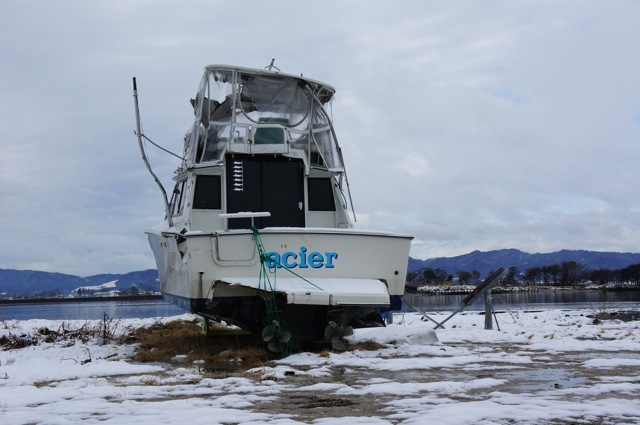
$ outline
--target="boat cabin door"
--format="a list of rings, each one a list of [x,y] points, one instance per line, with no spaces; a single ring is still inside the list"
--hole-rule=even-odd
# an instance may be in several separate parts
[[[271,217],[258,218],[254,219],[255,226],[259,228],[270,227],[305,227],[304,200],[304,166],[301,160],[278,156],[277,157],[257,155],[253,156],[236,154],[226,156],[226,177],[227,213],[248,212],[271,212]],[[251,218],[229,219],[228,224],[228,229],[248,229],[251,225]]]

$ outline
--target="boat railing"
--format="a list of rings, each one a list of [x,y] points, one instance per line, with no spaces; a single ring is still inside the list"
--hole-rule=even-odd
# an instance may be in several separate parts
[[[299,157],[304,160],[306,170],[308,173],[311,166],[320,167],[339,172],[343,170],[342,164],[335,149],[331,135],[331,126],[327,124],[323,125],[315,124],[313,128],[289,127],[275,121],[258,123],[219,121],[214,121],[210,123],[213,127],[226,128],[216,139],[208,140],[198,163],[222,161],[222,152],[241,154],[276,154]]]
[[[235,213],[223,213],[219,215],[219,218],[229,220],[230,219],[234,219],[251,218],[251,227],[255,227],[254,218],[261,218],[268,217],[272,216],[270,212],[239,212]],[[228,231],[228,220],[225,227]]]

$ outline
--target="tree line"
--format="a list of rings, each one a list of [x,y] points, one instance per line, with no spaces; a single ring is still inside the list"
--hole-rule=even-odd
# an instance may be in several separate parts
[[[508,273],[501,284],[506,285],[557,286],[578,286],[590,283],[603,285],[608,284],[640,286],[640,263],[631,265],[625,268],[612,270],[604,268],[592,269],[574,261],[567,261],[551,265],[531,267],[521,272],[516,266],[508,268]],[[407,273],[407,284],[414,286],[427,285],[452,284],[456,280],[453,275],[444,270],[435,268],[426,268]],[[469,271],[461,270],[456,273],[457,283],[463,285],[480,283],[483,278],[478,270]],[[489,271],[485,277],[490,275],[495,271]]]

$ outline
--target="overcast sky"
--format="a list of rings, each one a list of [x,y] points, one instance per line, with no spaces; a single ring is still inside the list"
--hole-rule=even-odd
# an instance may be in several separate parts
[[[181,152],[183,135],[194,119],[189,99],[194,96],[204,65],[217,63],[264,68],[273,57],[281,71],[306,76],[331,84],[338,90],[333,106],[334,125],[345,156],[359,227],[408,233],[415,237],[411,256],[422,259],[513,247],[530,253],[571,249],[640,252],[640,23],[640,1],[430,1],[182,1],[51,1],[0,1],[0,221],[1,225],[0,268],[31,269],[83,275],[125,272],[156,267],[143,230],[163,220],[163,199],[140,158],[136,140],[131,78],[137,76],[144,133],[170,150]],[[159,151],[150,151],[151,164],[169,188],[177,160]]]

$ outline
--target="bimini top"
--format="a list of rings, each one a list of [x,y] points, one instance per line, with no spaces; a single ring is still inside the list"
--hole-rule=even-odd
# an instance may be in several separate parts
[[[307,168],[318,167],[341,173],[344,169],[336,137],[328,111],[335,89],[330,85],[304,77],[263,69],[255,69],[223,65],[211,65],[206,67],[195,98],[191,100],[195,115],[195,122],[185,141],[183,170],[222,162],[225,153],[278,154],[303,159]]]
[[[328,95],[323,102],[324,103],[330,100],[335,92],[335,88],[328,84],[299,75],[289,74],[266,69],[258,69],[243,67],[225,65],[217,64],[212,65],[205,66],[205,71],[209,70],[220,71],[239,71],[246,74],[278,76],[286,78],[298,79],[308,84],[318,91],[321,96],[321,98]]]

